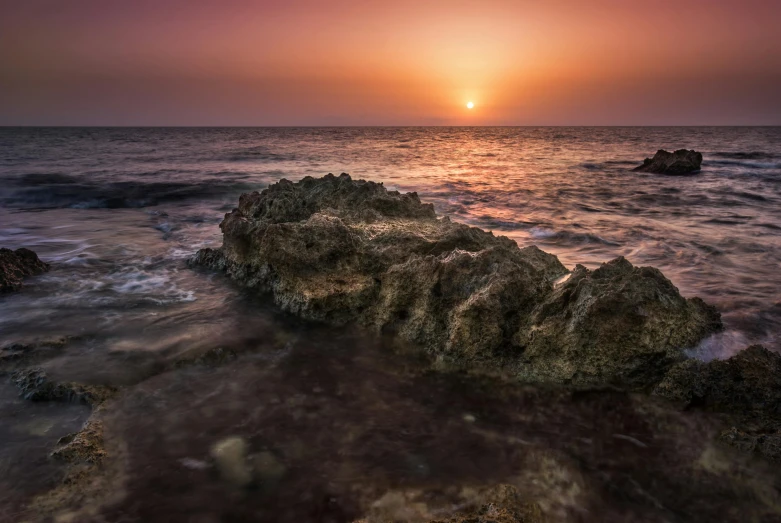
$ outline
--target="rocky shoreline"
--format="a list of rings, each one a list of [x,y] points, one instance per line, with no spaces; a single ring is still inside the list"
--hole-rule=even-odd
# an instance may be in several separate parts
[[[519,248],[513,240],[435,216],[433,206],[421,202],[416,193],[400,194],[371,181],[354,180],[346,173],[292,182],[284,179],[260,192],[241,195],[238,208],[226,214],[222,223],[223,245],[220,249],[201,249],[190,264],[222,271],[240,284],[261,293],[270,293],[281,308],[304,318],[340,325],[353,322],[377,332],[392,332],[420,346],[449,367],[496,369],[522,382],[563,385],[575,388],[614,388],[652,393],[688,408],[702,408],[730,415],[749,429],[730,429],[725,441],[777,460],[781,456],[781,356],[756,345],[723,362],[700,363],[685,356],[685,351],[723,328],[718,311],[698,298],[685,299],[659,269],[632,266],[625,258],[617,258],[592,271],[579,265],[570,274],[556,257],[533,247]],[[678,151],[674,158],[699,154],[692,151]]]
[[[717,311],[698,298],[686,299],[656,268],[634,266],[620,257],[593,271],[578,265],[570,275],[556,257],[531,246],[521,250],[513,240],[435,216],[432,205],[421,203],[417,195],[387,191],[381,184],[352,179],[346,174],[315,179],[307,177],[296,183],[283,180],[262,191],[242,195],[238,208],[227,214],[220,226],[225,237],[221,249],[202,249],[191,263],[223,271],[242,285],[271,295],[281,308],[305,318],[334,324],[357,323],[376,332],[392,332],[419,345],[447,364],[500,368],[526,382],[541,382],[590,387],[611,386],[641,390],[654,386],[674,364],[685,359],[683,351],[723,328]]]
[[[239,521],[262,514],[270,493],[295,505],[296,496],[324,489],[321,498],[308,500],[316,521],[465,523],[469,522],[622,521],[621,503],[644,507],[656,518],[716,517],[710,498],[732,499],[735,513],[720,515],[735,522],[748,514],[757,521],[781,516],[776,462],[781,461],[781,355],[753,345],[728,360],[703,362],[687,358],[686,351],[723,328],[718,311],[697,298],[684,298],[662,272],[617,258],[592,271],[579,265],[571,273],[553,256],[533,247],[521,249],[512,240],[440,217],[414,193],[403,194],[345,175],[273,184],[264,191],[245,194],[222,222],[223,247],[198,251],[190,265],[223,272],[250,292],[270,296],[283,311],[343,330],[350,327],[409,342],[426,355],[422,362],[410,365],[402,354],[387,364],[361,362],[354,382],[342,381],[345,363],[319,346],[294,356],[328,379],[312,387],[309,367],[300,373],[288,360],[260,357],[239,347],[225,346],[178,355],[156,365],[152,376],[130,387],[57,381],[41,365],[73,340],[9,346],[0,351],[0,367],[27,401],[75,402],[90,406],[93,412],[81,430],[61,438],[50,456],[67,467],[62,485],[35,497],[27,509],[31,520],[104,521],[139,506],[126,493],[146,488],[148,470],[157,470],[157,486],[181,479],[181,471],[157,467],[171,459],[160,447],[184,448],[180,460],[191,476],[218,483]],[[468,463],[466,471],[455,466],[445,479],[422,475],[428,461],[409,455],[400,472],[384,472],[378,460],[398,432],[426,450],[428,460],[446,470],[454,452],[479,452],[484,463]],[[388,426],[377,427],[350,416],[352,410],[381,413]],[[146,494],[158,504],[177,511],[179,502],[151,489]],[[204,429],[181,440],[189,416],[195,416]],[[610,517],[594,519],[605,497],[614,501]],[[447,390],[469,389],[457,408]],[[316,471],[289,483],[303,462]],[[709,438],[689,442],[691,424]],[[224,385],[231,401],[215,403],[214,397]],[[288,350],[286,341],[273,342],[275,355]],[[143,419],[122,419],[126,412],[143,413]],[[302,520],[297,511],[279,520]],[[172,405],[187,406],[170,418]]]

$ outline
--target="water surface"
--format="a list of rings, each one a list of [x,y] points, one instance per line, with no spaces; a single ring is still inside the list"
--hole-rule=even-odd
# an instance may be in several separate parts
[[[245,191],[260,189],[278,180],[345,172],[403,191],[416,191],[440,213],[554,253],[570,268],[579,263],[592,268],[621,254],[635,264],[659,267],[687,296],[699,296],[721,309],[727,329],[694,351],[699,358],[726,357],[754,342],[781,351],[781,128],[605,128],[27,129],[0,129],[0,246],[31,248],[53,266],[50,273],[28,280],[23,292],[0,297],[0,344],[67,340],[39,363],[55,379],[122,386],[123,392],[106,420],[108,434],[128,444],[126,500],[106,513],[109,520],[148,521],[175,516],[217,520],[342,521],[361,514],[368,501],[394,489],[427,489],[443,508],[452,500],[446,484],[473,485],[510,481],[539,499],[539,477],[520,474],[550,461],[574,483],[593,486],[584,496],[569,499],[566,485],[550,489],[549,509],[586,520],[642,521],[735,518],[753,498],[728,487],[697,471],[694,492],[685,491],[690,472],[666,475],[677,463],[701,462],[715,429],[712,420],[684,416],[668,424],[663,416],[645,419],[630,397],[571,398],[554,392],[481,383],[470,378],[423,377],[412,371],[418,359],[369,336],[305,324],[275,311],[267,298],[248,295],[221,276],[188,269],[184,261],[201,247],[220,245],[219,222]],[[85,420],[85,410],[33,410],[0,430],[0,465],[20,482],[0,503],[9,509],[50,485],[60,472],[43,451]],[[273,501],[227,490],[206,467],[210,444],[239,433],[258,451],[271,449],[286,465],[288,474]],[[704,152],[703,172],[686,178],[634,173],[629,169],[657,150],[685,147]],[[219,369],[175,366],[178,361],[217,347],[236,353],[239,360]],[[0,409],[17,413],[25,405],[9,387],[0,390]],[[741,478],[764,478],[764,469],[742,464]],[[679,426],[686,426],[688,442],[681,441]],[[19,468],[30,455],[31,469]]]

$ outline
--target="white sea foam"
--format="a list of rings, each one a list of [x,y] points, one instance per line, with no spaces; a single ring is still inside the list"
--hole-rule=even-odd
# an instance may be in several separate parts
[[[734,355],[751,344],[751,340],[744,334],[735,330],[726,330],[715,334],[701,341],[698,346],[687,351],[687,355],[704,361],[708,361],[716,359],[726,359]]]

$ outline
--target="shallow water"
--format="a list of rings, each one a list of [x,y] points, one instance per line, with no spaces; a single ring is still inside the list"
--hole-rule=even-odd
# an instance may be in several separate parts
[[[623,504],[646,494],[663,498],[648,521],[668,518],[668,508],[682,520],[719,513],[720,506],[688,508],[661,479],[675,452],[701,453],[713,430],[709,421],[685,418],[696,441],[691,451],[675,450],[683,443],[655,422],[636,422],[632,408],[615,407],[615,398],[587,405],[526,390],[475,392],[476,381],[444,384],[406,375],[404,367],[416,358],[387,354],[382,341],[304,324],[275,311],[265,298],[248,296],[220,276],[188,269],[184,260],[201,247],[220,245],[219,221],[244,191],[260,189],[277,180],[344,172],[404,191],[417,191],[441,213],[554,253],[570,268],[579,263],[592,267],[622,254],[635,264],[659,267],[687,296],[697,295],[721,309],[727,329],[694,351],[701,358],[726,357],[756,341],[781,351],[781,128],[344,128],[336,129],[0,129],[0,247],[29,247],[54,266],[50,273],[28,280],[22,293],[0,297],[0,345],[67,338],[63,348],[40,363],[54,379],[119,385],[127,388],[107,422],[108,431],[121,439],[143,426],[129,450],[127,502],[114,510],[135,515],[126,521],[147,520],[155,506],[161,514],[274,520],[270,513],[225,490],[208,473],[185,467],[207,459],[209,443],[235,433],[248,438],[256,449],[270,448],[284,458],[291,472],[276,508],[282,522],[308,519],[292,507],[319,511],[321,521],[358,516],[364,500],[386,489],[442,486],[448,477],[463,484],[504,481],[514,474],[502,466],[518,439],[587,467],[577,473],[606,482],[571,511],[596,510],[621,520]],[[629,169],[658,148],[697,148],[705,157],[702,173],[687,178],[631,173]],[[241,362],[217,370],[194,368],[166,372],[178,359],[221,346],[243,355]],[[659,438],[654,471],[643,471],[644,455],[613,433],[635,438]],[[537,422],[519,426],[507,409],[506,393],[538,414]],[[464,431],[464,415],[491,421],[492,439],[469,423]],[[596,454],[584,447],[568,455],[567,446],[581,439],[598,442]],[[215,408],[223,422],[215,426],[201,415],[205,404]],[[376,478],[365,494],[348,495],[367,475]],[[165,471],[156,491],[148,485],[150,469]],[[0,456],[8,464],[27,451],[23,445]],[[324,497],[302,504],[296,496],[302,489]],[[292,409],[258,408],[298,397]],[[33,474],[41,487],[56,469]],[[366,440],[339,440],[347,431],[365,435]],[[285,445],[297,438],[305,450],[289,451]],[[214,495],[215,514],[200,502]],[[622,471],[615,488],[610,466]],[[608,425],[588,422],[616,415]],[[442,439],[443,427],[459,436]],[[338,469],[345,477],[322,479]],[[644,520],[641,510],[625,520]],[[347,396],[334,392],[340,382]],[[30,453],[40,443],[31,438]]]

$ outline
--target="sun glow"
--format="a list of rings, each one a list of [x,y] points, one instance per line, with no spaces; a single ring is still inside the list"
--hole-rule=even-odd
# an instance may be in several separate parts
[[[469,109],[473,109],[474,107],[474,103],[470,101],[468,103],[467,101],[466,107]]]

